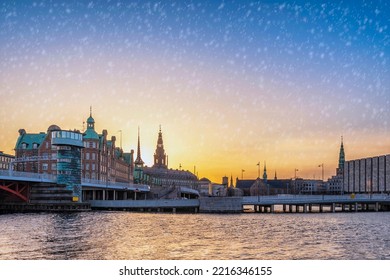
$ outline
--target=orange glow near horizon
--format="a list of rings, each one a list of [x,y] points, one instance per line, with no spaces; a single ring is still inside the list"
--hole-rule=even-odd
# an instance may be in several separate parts
[[[324,163],[325,179],[335,174],[338,161],[340,137],[344,136],[346,160],[390,153],[390,138],[389,49],[383,42],[389,39],[388,12],[384,5],[368,3],[365,7],[348,3],[313,4],[310,10],[298,3],[282,5],[275,3],[227,3],[222,7],[212,1],[201,1],[196,5],[187,5],[179,1],[173,4],[160,2],[155,5],[141,1],[121,6],[111,2],[92,5],[78,1],[67,1],[61,6],[54,2],[40,4],[8,1],[2,8],[3,21],[0,36],[0,150],[12,154],[20,127],[31,133],[45,131],[53,123],[64,129],[82,129],[92,105],[97,133],[107,128],[109,137],[116,136],[119,147],[121,130],[124,151],[136,150],[138,125],[141,129],[142,158],[148,165],[152,164],[160,124],[170,168],[190,170],[219,184],[223,175],[241,178],[243,168],[245,179],[258,177],[257,162],[261,163],[260,177],[266,161],[268,178],[293,178],[295,168],[299,177],[320,179],[321,171],[318,165]]]

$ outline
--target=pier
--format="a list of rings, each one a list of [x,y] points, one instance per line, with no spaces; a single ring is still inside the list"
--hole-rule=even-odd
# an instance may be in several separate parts
[[[273,213],[277,212],[288,213],[299,213],[346,212],[371,211],[390,211],[390,196],[386,194],[347,194],[345,195],[287,195],[265,196],[257,196],[243,197],[242,200],[244,211],[251,211],[257,213]]]

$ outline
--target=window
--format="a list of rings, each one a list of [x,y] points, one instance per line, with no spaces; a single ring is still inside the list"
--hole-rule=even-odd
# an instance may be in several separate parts
[[[47,163],[43,163],[42,166],[42,170],[46,170],[44,171],[48,170],[48,164]]]
[[[90,159],[90,154],[88,153],[87,152],[85,157],[87,161],[88,160]]]
[[[89,170],[89,164],[87,162],[86,166],[86,170]]]
[[[92,164],[92,170],[95,171],[95,164]]]
[[[27,144],[26,143],[22,143],[22,149],[26,149],[27,148]]]
[[[51,170],[56,170],[57,168],[57,164],[56,163],[52,163],[51,166]]]
[[[92,159],[93,160],[97,159],[96,158],[96,157],[95,153],[91,153]]]

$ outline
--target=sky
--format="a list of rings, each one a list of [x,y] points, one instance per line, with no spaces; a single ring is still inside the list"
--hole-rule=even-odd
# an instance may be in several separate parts
[[[266,162],[268,178],[291,178],[296,176],[321,179],[320,164],[324,164],[325,179],[335,174],[342,135],[347,160],[380,155],[390,153],[389,123],[390,119],[390,4],[386,1],[252,1],[0,1],[0,150],[13,154],[20,127],[31,133],[45,131],[53,123],[64,129],[83,129],[91,106],[97,132],[107,129],[109,135],[121,139],[124,151],[136,150],[138,126],[140,130],[142,159],[151,166],[160,124],[162,128],[165,150],[169,158],[169,168],[195,171],[199,177],[206,177],[220,183],[222,176],[249,179],[258,177],[258,161],[262,173]]]

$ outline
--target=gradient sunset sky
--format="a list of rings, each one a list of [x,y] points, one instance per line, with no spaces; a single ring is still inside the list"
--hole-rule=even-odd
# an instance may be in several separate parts
[[[136,150],[138,125],[140,126],[142,159],[151,166],[160,123],[170,168],[197,169],[198,175],[219,182],[224,175],[241,178],[242,168],[246,179],[257,177],[257,163],[266,161],[269,178],[273,178],[276,170],[278,178],[292,178],[297,168],[297,175],[306,178],[320,178],[321,170],[317,165],[324,163],[326,178],[335,174],[341,137],[343,136],[347,160],[390,153],[390,64],[390,6],[387,1],[337,1],[323,4],[318,1],[43,1],[0,1],[0,150],[12,154],[20,127],[31,133],[45,131],[53,123],[64,129],[82,129],[91,105],[98,134],[104,129],[119,139],[121,130],[124,151]]]

